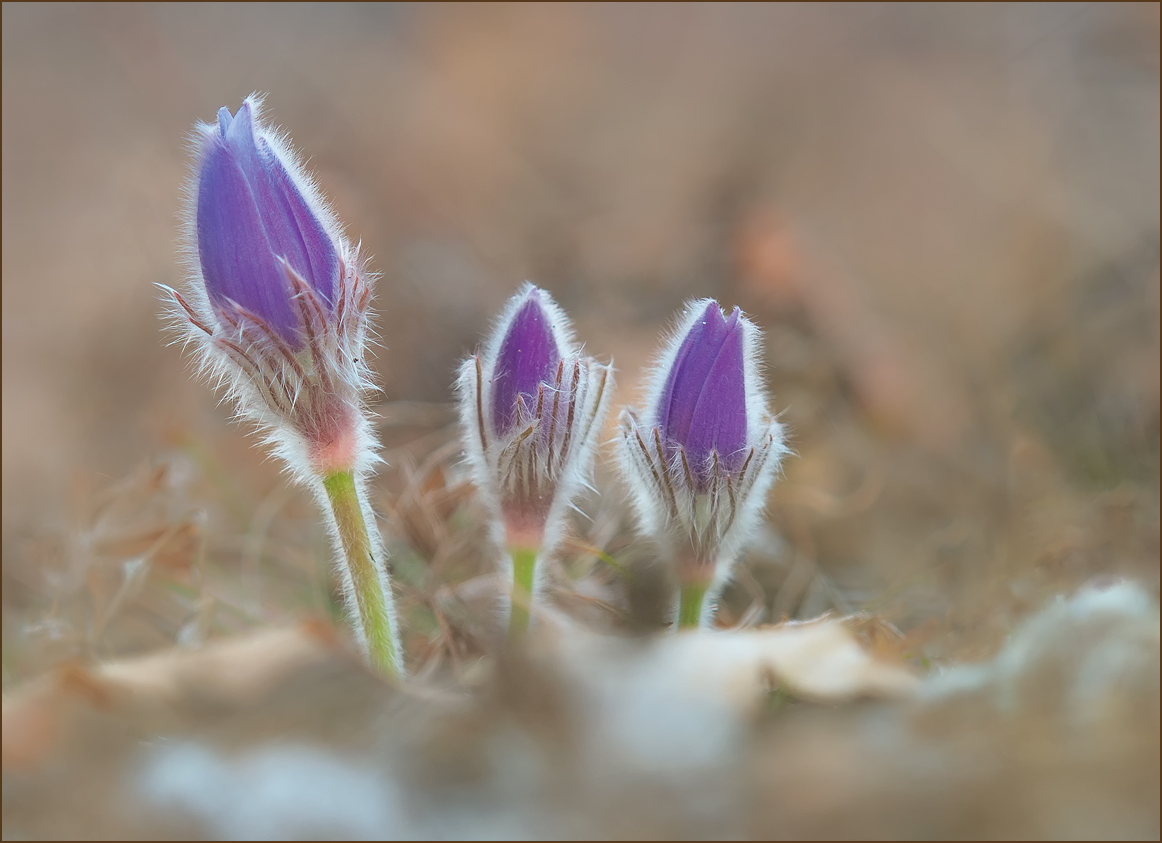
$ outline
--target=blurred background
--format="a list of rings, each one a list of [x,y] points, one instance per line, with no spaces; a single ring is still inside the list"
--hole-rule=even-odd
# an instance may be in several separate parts
[[[455,364],[474,347],[505,300],[526,279],[548,289],[571,315],[588,350],[618,367],[616,408],[639,401],[640,375],[675,311],[692,296],[740,306],[765,330],[768,385],[795,449],[770,499],[770,520],[725,600],[723,624],[868,610],[892,626],[917,665],[987,658],[1034,607],[1095,577],[1133,576],[1157,595],[1159,576],[1159,21],[1158,4],[854,5],[133,5],[3,4],[3,677],[5,690],[71,658],[115,657],[304,617],[337,617],[326,544],[309,497],[289,484],[164,336],[156,283],[176,285],[190,128],[255,91],[266,92],[266,118],[287,130],[377,273],[379,415],[388,466],[375,479],[376,506],[387,520],[413,663],[472,651],[472,631],[436,598],[491,568],[479,519],[459,470],[451,386]],[[613,625],[657,626],[660,587],[648,575],[649,551],[636,545],[617,478],[603,464],[561,571],[561,601]]]
[[[175,284],[188,130],[254,90],[268,92],[268,117],[291,132],[351,233],[373,257],[383,346],[377,360],[390,441],[422,460],[443,441],[452,372],[509,294],[526,278],[550,289],[575,318],[589,350],[618,364],[621,403],[631,402],[661,330],[685,299],[706,294],[743,307],[766,329],[770,386],[796,449],[771,506],[783,558],[806,592],[818,567],[857,605],[890,589],[909,621],[938,616],[981,637],[1037,591],[1096,573],[1134,572],[1157,580],[1159,443],[1159,143],[1157,6],[511,6],[15,6],[4,7],[3,502],[5,575],[30,586],[28,539],[69,526],[87,494],[178,448],[225,466],[245,522],[282,480],[161,337],[155,283]]]
[[[581,340],[619,368],[618,406],[638,400],[639,373],[683,300],[706,295],[743,308],[766,330],[769,385],[796,452],[772,497],[768,557],[753,564],[769,616],[873,603],[902,627],[940,623],[945,644],[987,650],[1031,601],[1099,573],[1159,579],[1159,158],[1158,5],[1150,4],[951,6],[652,5],[224,6],[5,4],[3,15],[3,541],[5,638],[87,568],[61,546],[92,530],[97,497],[149,465],[178,459],[176,518],[200,511],[196,531],[236,545],[257,529],[319,544],[307,498],[287,484],[163,337],[155,283],[176,284],[189,129],[254,91],[267,92],[267,118],[287,129],[377,272],[379,408],[391,467],[378,480],[386,497],[407,487],[406,468],[454,461],[450,384],[456,362],[474,347],[502,302],[526,279],[548,288],[575,319]],[[629,533],[617,484],[602,470],[602,498],[588,502],[606,545]]]

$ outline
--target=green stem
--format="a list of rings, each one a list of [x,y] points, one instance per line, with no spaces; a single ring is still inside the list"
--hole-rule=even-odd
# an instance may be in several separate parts
[[[705,583],[688,583],[681,585],[678,616],[678,628],[695,628],[699,626],[707,587]]]
[[[392,607],[390,590],[383,587],[377,562],[374,557],[374,546],[364,515],[354,476],[351,471],[338,471],[324,477],[323,484],[333,511],[344,558],[351,576],[359,621],[366,641],[371,662],[386,675],[394,678],[400,675],[399,650],[391,612]]]
[[[531,601],[533,579],[537,554],[537,548],[510,548],[513,561],[513,587],[511,599],[511,609],[509,631],[510,638],[520,637],[527,629],[529,621],[529,605]]]

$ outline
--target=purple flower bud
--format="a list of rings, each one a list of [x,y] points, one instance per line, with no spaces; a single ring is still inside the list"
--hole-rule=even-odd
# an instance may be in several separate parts
[[[203,372],[226,388],[241,417],[257,422],[271,448],[321,501],[336,552],[344,590],[362,649],[377,666],[394,675],[401,673],[399,639],[390,584],[383,562],[384,551],[367,496],[366,476],[377,461],[375,437],[361,398],[372,386],[362,357],[369,326],[370,289],[358,251],[350,245],[286,143],[259,122],[259,99],[251,96],[233,116],[223,107],[215,124],[197,127],[197,158],[189,187],[185,250],[190,275],[181,292],[166,287],[173,324],[198,351]]]
[[[757,522],[784,449],[782,427],[771,417],[758,370],[759,332],[736,307],[727,319],[713,299],[693,302],[662,352],[649,380],[647,408],[640,416],[629,409],[622,415],[619,457],[643,531],[655,538],[677,567],[680,582],[705,585],[711,596],[724,585],[733,561]]]
[[[612,369],[582,354],[574,342],[568,320],[547,292],[528,284],[510,300],[483,352],[468,359],[460,371],[461,414],[467,453],[475,469],[477,485],[511,532],[518,524],[539,547],[544,541],[545,524],[558,522],[590,470],[597,437],[605,416],[612,385]]]
[[[510,434],[519,421],[521,404],[526,408],[535,408],[540,394],[540,384],[545,383],[552,384],[560,361],[560,348],[552,329],[552,317],[542,302],[542,292],[533,286],[527,293],[523,303],[517,311],[500,345],[491,382],[492,392],[491,407],[493,426],[499,436]]]
[[[717,303],[710,301],[700,317],[688,330],[673,363],[657,408],[656,423],[667,443],[682,446],[689,459],[702,473],[717,453],[727,469],[737,468],[743,460],[747,441],[747,414],[743,327],[738,307],[725,321]]]
[[[252,101],[247,99],[233,118],[225,107],[219,111],[217,127],[205,133],[197,187],[196,233],[198,256],[209,301],[220,307],[234,302],[266,322],[289,346],[302,348],[301,314],[291,300],[294,293],[287,268],[298,274],[329,309],[335,299],[341,260],[338,246],[304,196],[280,156],[279,146],[265,128],[255,126]]]
[[[349,244],[308,177],[301,170],[286,142],[259,121],[259,100],[251,96],[233,116],[223,107],[215,125],[200,125],[187,233],[192,278],[182,293],[168,288],[176,321],[201,350],[204,370],[230,387],[243,414],[270,428],[288,460],[305,466],[303,476],[371,463],[370,431],[361,407],[361,393],[371,386],[363,359],[371,294],[357,251]]]

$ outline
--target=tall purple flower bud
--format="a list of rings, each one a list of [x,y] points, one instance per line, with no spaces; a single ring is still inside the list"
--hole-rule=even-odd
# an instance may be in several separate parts
[[[284,140],[259,122],[260,100],[250,96],[234,116],[223,107],[215,125],[200,124],[195,134],[196,166],[191,184],[187,250],[191,266],[191,283],[181,293],[167,288],[186,336],[201,348],[204,368],[230,388],[242,413],[271,431],[281,454],[303,475],[353,466],[368,458],[370,438],[361,405],[361,394],[371,386],[363,358],[371,293],[362,262]]]
[[[378,457],[362,396],[372,386],[363,360],[371,295],[363,262],[284,139],[260,122],[260,100],[252,95],[234,115],[222,108],[215,124],[199,124],[194,136],[195,166],[190,182],[185,249],[191,277],[181,292],[166,287],[175,326],[199,349],[202,369],[227,388],[242,416],[258,423],[297,478],[314,490],[322,505],[340,562],[339,568],[360,640],[374,662],[390,675],[400,673],[398,635],[381,542],[366,495],[366,478]]]
[[[566,515],[591,470],[597,437],[603,425],[613,384],[611,365],[600,364],[577,348],[568,319],[546,291],[527,284],[508,302],[483,352],[467,359],[460,370],[459,386],[465,447],[479,490],[493,514],[494,540],[506,550],[501,566],[511,572],[518,595],[513,608],[513,626],[521,627],[527,620],[518,602],[536,599],[543,585],[543,559],[553,552],[563,536]]]
[[[770,414],[758,369],[759,331],[737,308],[726,318],[716,301],[704,299],[689,305],[677,331],[667,343],[649,380],[647,408],[641,415],[629,409],[622,414],[619,452],[621,467],[631,489],[643,531],[652,536],[675,566],[680,588],[679,624],[710,623],[715,597],[728,580],[732,564],[760,518],[767,493],[784,451],[782,428]]]

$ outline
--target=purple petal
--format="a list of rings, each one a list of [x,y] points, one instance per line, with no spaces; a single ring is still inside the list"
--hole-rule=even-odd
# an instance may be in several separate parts
[[[233,118],[226,106],[219,109],[218,116],[219,133],[224,138],[233,119]]]
[[[287,260],[296,271],[305,278],[329,305],[334,302],[340,271],[339,256],[333,241],[302,195],[282,163],[270,149],[265,140],[259,139],[260,155],[284,211],[292,223],[285,231]],[[282,241],[271,231],[277,252]],[[292,257],[291,251],[298,251]]]
[[[741,463],[747,440],[746,395],[742,326],[739,321],[740,312],[736,307],[725,325],[725,337],[709,369],[703,388],[691,415],[689,428],[684,440],[689,456],[699,462],[706,460],[712,450],[716,451],[728,469],[737,468]]]
[[[270,148],[265,139],[255,135],[251,105],[246,101],[228,126],[226,139],[251,187],[261,219],[274,253],[285,258],[292,268],[317,290],[329,304],[333,301],[339,274],[339,260],[334,244],[294,184],[282,163]]]
[[[673,362],[667,382],[658,404],[655,423],[669,440],[685,446],[696,408],[719,350],[726,336],[726,325],[719,306],[714,302],[709,302],[701,317],[689,330]]]
[[[289,299],[289,284],[273,254],[251,190],[241,168],[232,152],[222,140],[213,139],[205,155],[199,180],[196,225],[200,264],[209,296],[217,305],[232,300],[257,314],[294,347],[301,345],[297,320]]]
[[[492,411],[494,428],[499,436],[506,436],[517,422],[517,397],[523,394],[526,407],[535,412],[539,384],[546,381],[553,382],[561,353],[551,329],[550,318],[541,303],[540,291],[534,288],[510,324],[507,334],[501,344],[492,379]]]

